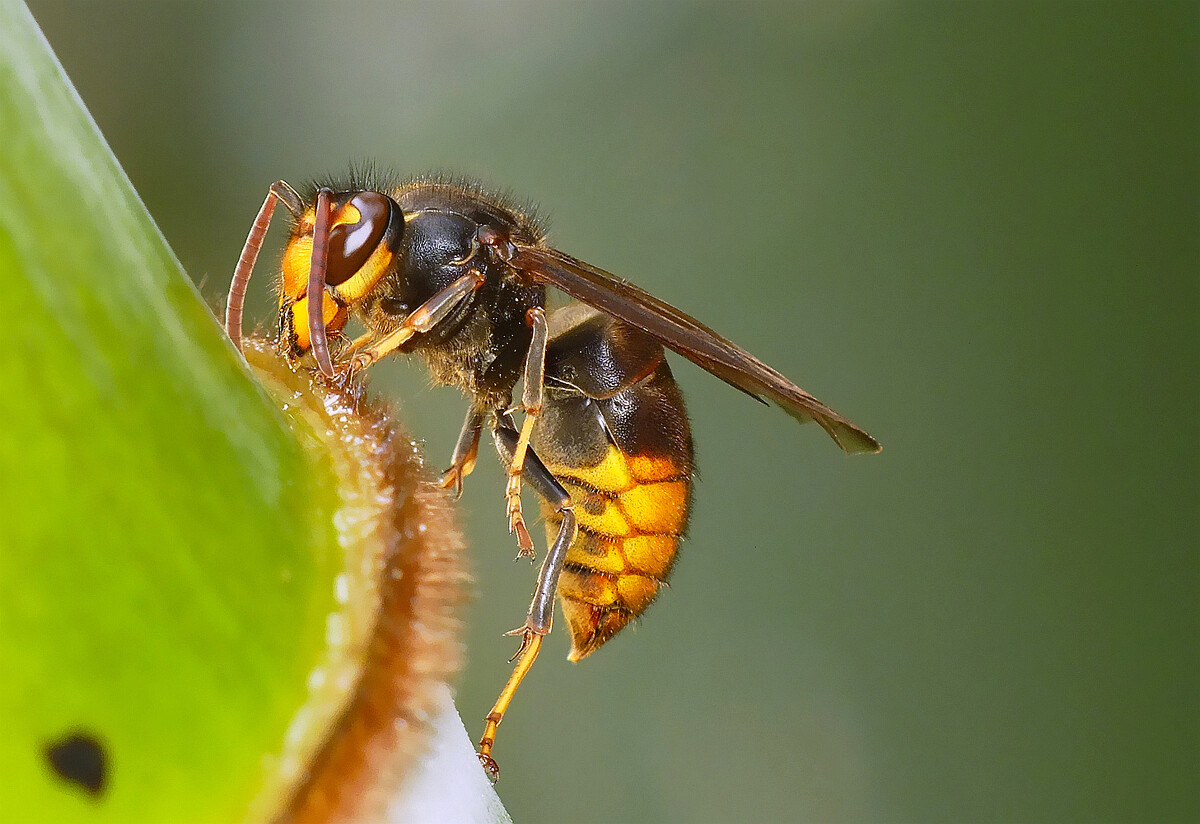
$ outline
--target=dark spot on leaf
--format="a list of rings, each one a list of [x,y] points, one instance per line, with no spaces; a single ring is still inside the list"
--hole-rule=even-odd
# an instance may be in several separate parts
[[[76,730],[45,746],[45,755],[51,767],[57,775],[69,782],[77,785],[93,797],[98,797],[104,792],[107,781],[108,766],[106,750],[97,737],[85,731]]]

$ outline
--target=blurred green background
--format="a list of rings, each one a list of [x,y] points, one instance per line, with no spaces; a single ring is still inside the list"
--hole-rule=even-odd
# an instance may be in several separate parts
[[[182,262],[216,306],[267,185],[278,177],[298,182],[370,157],[404,172],[455,169],[541,202],[560,248],[627,277],[715,326],[882,439],[882,456],[846,459],[816,427],[801,428],[681,361],[675,371],[691,402],[701,473],[691,534],[669,589],[639,627],[578,665],[566,664],[567,633],[557,633],[517,699],[498,742],[502,796],[516,821],[1192,821],[1200,819],[1200,571],[1197,564],[1200,449],[1200,5],[1156,3],[418,4],[38,3],[31,9]],[[507,673],[513,643],[499,635],[522,620],[534,574],[505,532],[501,476],[488,453],[463,497],[477,580],[458,704],[474,735]],[[452,390],[430,390],[417,364],[387,364],[376,378],[438,465],[448,458],[465,406]],[[251,318],[270,320],[270,276],[252,285]]]

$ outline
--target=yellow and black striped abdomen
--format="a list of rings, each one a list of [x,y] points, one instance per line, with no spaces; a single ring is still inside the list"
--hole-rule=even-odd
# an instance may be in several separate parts
[[[569,548],[557,591],[573,638],[572,661],[590,654],[649,606],[666,580],[686,528],[690,506],[693,464],[692,442],[683,400],[658,342],[634,328],[584,307],[568,307],[552,316],[546,371],[547,401],[534,432],[532,445],[546,466],[571,495],[579,533]],[[550,541],[557,534],[560,518],[544,506]]]

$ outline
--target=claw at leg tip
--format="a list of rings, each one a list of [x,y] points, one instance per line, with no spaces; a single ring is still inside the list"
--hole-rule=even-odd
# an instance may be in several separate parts
[[[524,520],[516,520],[510,526],[510,534],[515,531],[519,547],[517,558],[527,557],[534,563],[536,555],[532,539],[523,521]]]
[[[499,776],[499,770],[497,762],[491,756],[480,753],[476,753],[480,763],[491,784],[496,784]]]

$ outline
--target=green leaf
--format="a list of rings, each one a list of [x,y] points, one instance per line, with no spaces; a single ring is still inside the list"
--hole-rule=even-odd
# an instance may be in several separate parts
[[[5,351],[0,357],[0,498],[4,511],[0,535],[0,809],[8,821],[232,821],[241,818],[265,778],[264,753],[274,753],[306,691],[305,678],[324,645],[325,617],[334,604],[334,578],[342,562],[331,521],[333,480],[328,467],[314,463],[296,441],[276,407],[258,389],[170,252],[23,6],[5,0],[0,5],[0,278],[4,285]],[[74,737],[102,749],[105,785],[96,792],[53,771],[47,749]]]
[[[305,780],[310,811],[338,795],[311,781],[345,779],[331,764],[360,764],[342,800],[370,794],[391,820],[508,821],[441,682],[457,663],[453,610],[459,588],[461,542],[440,491],[420,484],[425,470],[414,446],[375,410],[366,415],[275,359],[270,346],[254,345],[258,384],[181,270],[23,5],[0,0],[0,278],[4,285],[8,350],[0,359],[0,502],[0,731],[0,811],[7,822],[254,822],[274,819]],[[398,592],[405,608],[382,611]]]

